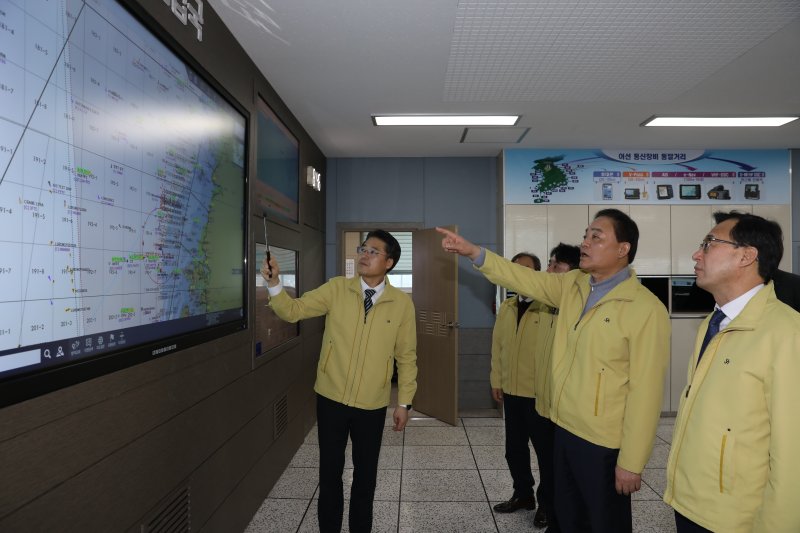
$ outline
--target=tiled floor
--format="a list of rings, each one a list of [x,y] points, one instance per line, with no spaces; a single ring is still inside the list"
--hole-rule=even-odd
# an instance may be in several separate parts
[[[491,506],[511,496],[512,484],[504,457],[504,431],[502,418],[486,416],[491,412],[464,412],[456,428],[416,413],[402,434],[391,431],[391,419],[387,417],[379,464],[378,482],[375,495],[373,531],[401,533],[420,532],[448,532],[469,533],[539,531],[532,526],[534,511],[521,511],[508,515],[494,513]],[[245,533],[318,532],[316,509],[319,451],[315,426],[311,431],[286,470],[253,518]],[[635,494],[632,502],[634,533],[669,533],[675,530],[672,510],[661,501],[666,480],[665,470],[674,418],[662,418],[653,454],[643,474],[642,490]],[[348,446],[344,477],[345,485],[345,510],[343,531],[347,531],[347,512],[352,465]],[[538,468],[532,451],[533,476],[538,480]]]

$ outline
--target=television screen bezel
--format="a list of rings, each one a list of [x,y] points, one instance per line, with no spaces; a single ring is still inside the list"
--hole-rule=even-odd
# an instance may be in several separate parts
[[[266,118],[273,121],[285,137],[295,145],[295,158],[297,162],[294,172],[294,178],[292,182],[297,199],[296,216],[292,218],[260,202],[254,190],[254,199],[253,214],[257,216],[263,216],[270,220],[299,224],[300,202],[300,189],[301,183],[300,174],[301,164],[300,143],[298,138],[272,108],[261,93],[257,94],[256,114],[254,118],[256,131],[256,139],[253,149],[256,160],[256,166],[253,183],[256,189],[261,184],[269,186],[269,182],[261,179],[259,167],[258,169],[260,134],[258,121],[259,115],[263,113]]]
[[[248,236],[250,152],[251,137],[250,133],[251,113],[213,76],[155,19],[129,0],[109,0],[119,6],[187,67],[223,101],[244,120],[243,126],[244,130],[242,219],[242,302],[240,319],[168,336],[155,341],[149,341],[130,347],[57,366],[40,368],[30,372],[11,375],[4,379],[0,377],[0,408],[15,404],[167,356],[248,329],[250,280],[247,265],[249,250]]]

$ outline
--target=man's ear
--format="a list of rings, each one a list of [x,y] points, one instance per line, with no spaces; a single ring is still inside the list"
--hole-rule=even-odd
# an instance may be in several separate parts
[[[748,266],[758,261],[758,252],[757,248],[750,246],[744,246],[743,249],[743,253],[741,257],[741,262],[742,266]]]
[[[387,258],[387,260],[389,263],[389,264],[386,269],[387,274],[393,267],[394,265],[394,259],[392,258]]]
[[[631,247],[630,243],[626,242],[619,243],[620,245],[618,256],[621,258],[627,256],[629,252]]]

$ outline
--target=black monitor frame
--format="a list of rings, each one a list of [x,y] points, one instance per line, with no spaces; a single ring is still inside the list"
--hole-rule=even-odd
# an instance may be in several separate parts
[[[208,324],[174,334],[166,334],[160,338],[140,343],[130,347],[99,354],[94,357],[72,361],[56,366],[46,366],[30,372],[22,372],[10,375],[0,381],[0,407],[10,405],[143,363],[248,329],[248,296],[250,284],[246,266],[248,254],[248,193],[250,126],[251,114],[218,81],[167,32],[144,12],[128,0],[108,0],[117,4],[191,70],[198,77],[198,81],[214,91],[216,97],[230,106],[243,119],[242,188],[242,290],[241,309],[236,318],[215,324]],[[151,326],[165,326],[171,322],[163,322]]]

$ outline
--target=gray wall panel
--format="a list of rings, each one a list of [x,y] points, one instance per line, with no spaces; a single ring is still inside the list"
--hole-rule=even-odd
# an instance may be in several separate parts
[[[491,158],[424,158],[425,182],[424,198],[425,212],[424,220],[426,227],[456,223],[459,227],[459,232],[472,241],[478,243],[494,243],[496,236],[497,217],[493,206],[496,195],[495,160]]]
[[[340,159],[337,163],[336,222],[394,222],[419,221],[423,219],[424,192],[423,185],[423,159],[413,158],[366,158],[364,159]]]

